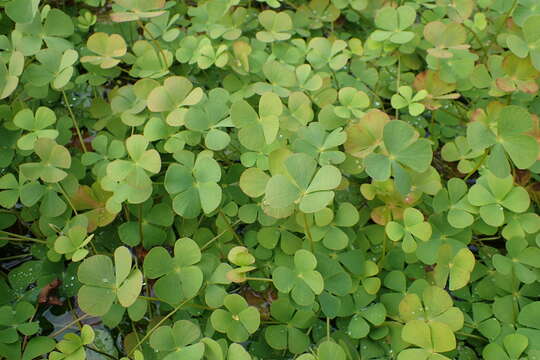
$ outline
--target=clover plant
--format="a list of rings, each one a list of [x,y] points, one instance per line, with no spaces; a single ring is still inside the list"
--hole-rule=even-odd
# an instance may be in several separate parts
[[[261,360],[458,359],[515,360],[540,359],[540,7],[537,0],[61,0],[1,0],[0,11],[0,358],[10,360]]]

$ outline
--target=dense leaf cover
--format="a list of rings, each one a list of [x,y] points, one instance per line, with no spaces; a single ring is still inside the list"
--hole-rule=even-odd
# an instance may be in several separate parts
[[[540,2],[531,0],[0,0],[0,341],[0,359],[244,360],[271,359],[324,360],[395,359],[404,360],[540,359],[540,127]]]

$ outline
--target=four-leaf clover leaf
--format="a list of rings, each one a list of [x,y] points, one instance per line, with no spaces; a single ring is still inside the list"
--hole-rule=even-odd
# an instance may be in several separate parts
[[[187,320],[180,320],[175,322],[173,326],[161,326],[154,331],[150,338],[150,346],[156,351],[162,354],[166,354],[162,360],[173,360],[178,359],[193,360],[197,360],[201,359],[204,353],[205,347],[204,343],[196,341],[201,338],[201,333],[199,327],[192,322]]]
[[[81,58],[81,62],[88,62],[94,65],[98,65],[103,69],[108,69],[114,67],[120,62],[119,58],[125,55],[127,50],[126,44],[122,36],[117,34],[111,34],[111,35],[101,32],[92,34],[87,41],[87,48],[97,55],[85,56]]]
[[[341,105],[334,107],[334,113],[341,118],[349,118],[354,117],[358,118],[364,115],[363,109],[367,108],[369,106],[370,102],[369,98],[365,92],[356,89],[351,87],[346,87],[341,89],[338,94],[338,98]]]
[[[248,304],[244,298],[237,294],[230,294],[224,297],[224,305],[227,310],[222,309],[218,309],[213,312],[210,318],[212,326],[218,331],[226,334],[229,339],[235,342],[242,342],[248,339],[249,335],[254,333],[258,328],[260,324],[260,314],[256,307],[250,306]]]
[[[107,210],[114,213],[118,213],[121,208],[121,203],[126,200],[130,203],[141,203],[147,200],[150,196],[153,189],[151,180],[147,172],[154,174],[158,173],[161,168],[161,161],[159,153],[154,149],[147,149],[149,142],[143,135],[132,135],[126,141],[126,148],[131,160],[115,160],[108,164],[106,171],[106,175],[101,181],[103,189],[114,192],[114,195],[107,200]]]
[[[154,290],[159,298],[171,304],[177,304],[196,295],[202,284],[203,278],[203,274],[200,268],[196,265],[201,259],[201,253],[198,245],[192,240],[188,238],[182,238],[177,240],[174,246],[174,257],[171,257],[165,248],[161,247],[156,247],[152,248],[145,258],[143,267],[144,273],[148,278],[153,279],[159,278],[154,285]]]
[[[166,190],[173,195],[172,207],[176,213],[187,218],[193,218],[199,215],[202,208],[205,214],[209,214],[219,206],[222,196],[222,191],[220,187],[217,183],[221,177],[221,170],[218,163],[212,158],[202,153],[194,161],[192,153],[186,151],[181,159],[183,163],[175,163],[170,165],[166,172],[164,185]]]
[[[377,30],[372,33],[373,40],[378,41],[383,41],[388,40],[393,43],[400,44],[404,44],[410,41],[414,38],[414,32],[408,31],[404,31],[413,24],[416,18],[416,14],[415,9],[409,6],[402,6],[395,8],[388,6],[378,11],[375,18],[375,23],[377,27],[384,30]]]
[[[495,226],[500,226],[504,224],[505,219],[504,208],[516,213],[525,212],[529,206],[530,202],[529,196],[526,190],[522,187],[514,185],[512,175],[501,179],[490,172],[487,172],[484,176],[480,177],[476,184],[471,187],[468,194],[468,200],[471,204],[480,208],[479,211],[480,216],[488,225]]]
[[[329,66],[333,70],[337,70],[342,68],[346,64],[350,57],[350,53],[346,50],[347,46],[346,42],[342,40],[335,40],[331,42],[327,38],[317,37],[310,40],[308,47],[309,51],[306,58],[316,70]]]
[[[267,144],[271,144],[276,139],[279,129],[279,116],[282,114],[283,106],[279,97],[275,93],[267,92],[260,97],[258,111],[258,115],[249,103],[244,100],[240,100],[234,103],[231,108],[231,119],[235,126],[239,128],[238,135],[241,144],[250,150],[259,151]]]
[[[124,307],[129,307],[136,301],[142,288],[143,275],[139,269],[132,269],[132,255],[126,247],[122,246],[116,249],[114,253],[114,267],[112,261],[107,255],[95,255],[84,260],[78,269],[78,275],[79,281],[84,285],[79,289],[78,298],[79,305],[84,312],[90,315],[97,316],[102,316],[107,313],[116,299]]]
[[[424,221],[424,215],[418,210],[414,208],[406,208],[403,214],[403,224],[395,221],[390,221],[385,228],[386,233],[392,241],[398,241],[402,240],[402,248],[405,253],[411,253],[415,251],[417,247],[415,239],[419,239],[424,242],[430,240],[432,232],[431,223]]]
[[[419,139],[419,135],[413,127],[405,122],[400,120],[395,120],[387,123],[384,127],[382,141],[384,145],[385,151],[381,153],[370,153],[364,160],[364,164],[366,171],[374,180],[381,181],[385,181],[393,174],[398,190],[405,195],[409,192],[411,185],[411,179],[403,167],[409,168],[416,172],[422,173],[428,169],[432,159],[431,143],[426,139]]]
[[[533,129],[533,122],[528,111],[521,107],[513,105],[503,107],[499,112],[495,122],[488,127],[484,122],[476,121],[469,123],[467,130],[467,139],[470,145],[473,150],[478,150],[491,149],[487,162],[490,171],[499,177],[503,178],[510,174],[510,167],[505,153],[519,169],[526,169],[533,165],[537,159],[539,151],[539,146],[536,140],[526,133]]]
[[[332,190],[339,186],[341,179],[341,174],[337,168],[331,165],[325,165],[317,170],[317,164],[314,159],[307,155],[302,153],[298,153],[289,156],[283,163],[287,173],[274,175],[267,183],[265,193],[264,203],[271,208],[284,209],[298,203],[301,211],[307,213],[312,213],[320,210],[333,200],[335,194]]]
[[[275,349],[280,350],[288,349],[294,354],[302,353],[309,347],[309,336],[300,330],[308,327],[314,318],[314,314],[312,311],[303,309],[297,310],[293,304],[286,298],[280,298],[272,303],[270,309],[272,317],[284,324],[273,325],[266,328],[265,333],[265,338],[270,346]]]
[[[439,257],[434,272],[435,283],[441,287],[445,287],[448,280],[449,280],[449,289],[452,291],[462,288],[469,283],[471,272],[473,271],[475,264],[475,257],[469,249],[464,247],[459,250],[454,254],[452,246],[445,244],[439,250]]]
[[[436,212],[448,211],[447,216],[448,223],[455,228],[462,229],[471,225],[474,221],[474,215],[478,213],[478,209],[470,203],[467,196],[468,188],[466,184],[463,180],[456,178],[451,178],[447,184],[447,189],[440,190],[434,198],[433,205]]]
[[[57,144],[54,140],[47,138],[40,138],[35,141],[34,148],[35,152],[41,160],[41,162],[25,163],[20,166],[21,173],[27,178],[31,180],[37,180],[38,178],[48,183],[56,183],[64,179],[68,174],[63,169],[68,169],[71,165],[71,157],[67,148]]]
[[[521,354],[525,351],[529,344],[529,340],[528,337],[522,334],[514,333],[505,336],[502,342],[502,345],[494,342],[489,344],[483,349],[482,354],[483,358],[487,360],[507,360],[522,359]]]
[[[56,348],[60,351],[55,351],[51,352],[48,359],[51,360],[82,360],[86,359],[86,350],[85,346],[93,343],[95,339],[95,333],[90,325],[84,324],[81,329],[80,335],[73,333],[66,333],[61,341],[56,344]]]
[[[257,32],[256,36],[259,41],[266,42],[280,41],[289,39],[291,37],[290,30],[292,30],[293,25],[291,17],[285,12],[276,12],[272,10],[263,10],[258,17],[259,21],[265,30]]]
[[[19,128],[30,132],[20,137],[17,142],[17,146],[22,150],[32,150],[37,139],[40,138],[45,138],[56,139],[59,133],[56,129],[46,129],[56,122],[56,115],[52,110],[46,107],[39,107],[34,114],[30,109],[23,109],[17,113],[13,120],[14,124]]]
[[[419,116],[425,110],[425,106],[419,102],[423,100],[427,97],[428,93],[427,91],[423,89],[421,90],[413,96],[413,89],[409,86],[400,86],[398,90],[398,94],[394,94],[391,99],[391,104],[393,108],[398,109],[408,107],[409,114],[413,116]]]
[[[475,167],[475,162],[471,161],[481,156],[483,152],[482,150],[473,150],[469,144],[466,138],[462,136],[458,136],[454,141],[448,142],[442,147],[441,151],[441,155],[444,160],[450,162],[459,161],[457,165],[458,170],[462,173],[466,174],[472,171]]]
[[[322,293],[324,286],[324,281],[322,275],[315,269],[317,265],[317,261],[314,255],[310,252],[301,248],[294,254],[294,269],[284,266],[279,266],[273,271],[272,276],[275,287],[281,292],[286,293],[290,293],[293,300],[299,305],[306,306],[313,303],[315,296]]]
[[[149,110],[153,112],[171,112],[175,110],[179,111],[183,107],[197,104],[202,99],[203,95],[202,89],[198,87],[194,89],[192,83],[187,78],[179,76],[171,76],[164,81],[163,85],[155,88],[148,94],[147,105]],[[172,116],[177,113],[174,112],[168,116]],[[168,118],[167,122],[172,122]]]
[[[506,241],[507,256],[496,254],[492,257],[493,264],[498,272],[504,275],[509,275],[513,273],[519,280],[526,284],[533,284],[538,278],[536,271],[536,269],[540,268],[540,249],[536,247],[530,247],[525,238],[516,237]]]
[[[89,251],[84,248],[93,238],[95,234],[87,235],[87,224],[75,224],[68,228],[66,232],[58,237],[55,241],[54,246],[55,251],[60,254],[64,254],[67,259],[77,262],[85,258]]]

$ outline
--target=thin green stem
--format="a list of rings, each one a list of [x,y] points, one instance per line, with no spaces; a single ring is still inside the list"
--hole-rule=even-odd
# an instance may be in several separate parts
[[[26,257],[33,256],[30,254],[19,254],[21,255],[17,255],[5,257],[0,258],[0,261],[5,261],[17,259]]]
[[[486,150],[481,158],[474,168],[468,173],[464,179],[465,181],[477,171],[482,165],[487,157],[488,153],[488,151]]]
[[[154,45],[161,56],[160,58],[158,55],[158,59],[159,59],[163,69],[164,71],[166,68],[166,58],[160,45],[150,32],[146,29],[144,25],[139,18],[137,21],[138,25],[142,28],[144,34],[145,32],[151,40],[151,41]]]
[[[118,358],[112,355],[106,353],[102,351],[88,345],[83,345],[85,348],[100,354],[107,357],[111,359],[117,360]]]
[[[231,231],[228,229],[226,229],[224,230],[213,238],[211,239],[201,247],[201,251],[205,250],[207,248],[214,242],[218,239],[224,234],[228,231]],[[231,223],[231,227],[234,226],[240,222],[240,220],[239,220],[232,224]]]
[[[520,285],[516,285],[517,279],[515,273],[515,268],[513,265],[511,269],[512,281],[512,304],[513,322],[515,323],[518,317],[519,312],[518,297],[518,286]]]
[[[4,230],[0,230],[0,234],[4,234],[10,236],[22,239],[27,239],[28,241],[32,241],[37,240],[46,242],[43,240],[41,240],[32,238],[18,234],[9,232]]]
[[[489,342],[489,340],[483,337],[476,335],[466,333],[457,331],[459,332],[455,332],[456,335],[470,338],[480,340],[485,342]]]
[[[124,203],[123,207],[125,220],[130,221],[130,214],[127,206]]]
[[[187,307],[191,307],[204,310],[212,310],[214,309],[200,304],[193,303],[189,303],[185,305]],[[162,300],[158,298],[154,297],[139,295],[138,298],[141,299],[149,301],[153,301],[162,302]],[[255,279],[258,280],[262,280],[260,279]]]
[[[487,50],[477,34],[472,28],[468,26],[464,23],[462,23],[462,27],[463,25],[473,36],[480,46],[484,55],[484,58],[487,58],[488,54]]]
[[[387,237],[385,234],[383,237],[383,245],[381,258],[379,260],[377,264],[379,268],[380,268],[384,261],[386,256],[387,244]]]
[[[293,9],[295,9],[296,11],[297,7],[297,6],[289,1],[287,0],[282,1],[287,5]]]
[[[496,240],[502,238],[499,236],[491,236],[493,237],[488,237],[478,238],[477,240],[481,241],[492,240]]]
[[[441,111],[463,122],[467,122],[467,120],[461,116],[452,112],[441,107],[442,108],[438,108],[437,111]],[[431,118],[434,119],[434,117]]]
[[[302,213],[303,217],[304,225],[304,230],[305,234],[308,239],[310,244],[310,248],[311,252],[314,252],[314,244],[312,236],[308,222],[307,217],[305,213]]]
[[[396,80],[396,92],[399,92],[400,82],[401,64],[400,56],[398,56],[397,63],[398,63],[397,67]],[[395,111],[395,117],[397,121],[399,118],[399,109],[396,108]]]
[[[468,327],[472,329],[476,329],[478,327],[475,324],[471,323],[465,321],[464,324],[464,326]]]
[[[142,204],[140,204],[138,208],[138,226],[139,232],[140,242],[144,244],[143,228],[142,217]]]
[[[151,296],[151,290],[150,286],[145,286],[146,295],[149,299]],[[148,310],[150,318],[154,315],[153,314],[152,303],[149,303],[148,306]],[[148,280],[145,276],[145,283],[148,284]]]
[[[454,105],[456,105],[461,109],[466,112],[469,110],[465,104],[464,104],[460,101],[455,101],[451,103]],[[466,97],[462,97],[460,98],[464,100],[468,103],[469,105],[469,103]]]
[[[274,280],[265,278],[251,277],[245,277],[246,280],[251,281],[257,281],[270,282],[274,282],[272,281]]]
[[[44,244],[46,244],[48,243],[44,240],[35,239],[27,238],[6,237],[0,237],[0,240],[5,240],[15,242],[32,242]]]
[[[338,90],[340,89],[340,85],[338,79],[337,79],[335,71],[332,69],[330,69],[330,70],[332,74],[331,78],[332,78],[334,85]]]
[[[132,330],[134,334],[137,341],[138,343],[140,340],[139,335],[135,326],[135,323],[132,321],[130,321],[131,323]],[[142,349],[140,345],[139,346],[139,351],[143,352],[142,351]]]
[[[231,232],[238,243],[240,245],[244,244],[243,243],[241,239],[232,226],[228,220],[228,219],[224,213],[220,210],[219,211],[219,212],[222,216],[228,228]]]
[[[74,206],[69,197],[62,186],[61,183],[57,183],[57,185],[61,193],[64,197],[77,217],[78,213]]]
[[[63,332],[68,329],[75,324],[79,323],[82,320],[90,316],[91,315],[85,314],[83,314],[83,315],[77,318],[70,322],[66,325],[60,329],[53,333],[48,336],[51,338],[55,338],[55,337]]]
[[[17,214],[17,212],[13,210],[5,209],[0,209],[0,213],[6,213],[13,214]]]
[[[329,317],[326,317],[326,334],[327,340],[330,340],[330,321]]]
[[[130,351],[128,354],[128,356],[132,355],[136,348],[138,348],[145,340],[149,338],[152,333],[159,327],[168,319],[171,317],[187,303],[187,302],[191,300],[191,298],[189,298],[182,302],[175,308],[164,317],[146,333],[144,337],[140,340],[137,343]]]
[[[71,118],[74,126],[82,148],[84,153],[88,152],[87,151],[85,143],[83,138],[77,121],[70,104],[66,94],[64,90],[62,90],[62,92],[65,104],[67,108]]]
[[[403,323],[403,321],[399,318],[389,315],[386,315],[386,317],[394,321],[395,322]]]
[[[193,303],[189,303],[185,305],[187,306],[185,307],[190,307],[203,310],[214,310],[213,308],[199,304]]]
[[[370,85],[364,84],[369,92],[376,98],[384,112],[386,112],[386,111],[383,100],[382,99],[377,93],[378,89],[376,88],[375,90],[371,89]]]
[[[40,304],[39,302],[38,302],[35,307],[34,312],[32,316],[29,320],[29,322],[32,322],[34,319],[38,311]],[[25,335],[23,340],[22,347],[23,354],[26,347],[28,340],[28,335]]]

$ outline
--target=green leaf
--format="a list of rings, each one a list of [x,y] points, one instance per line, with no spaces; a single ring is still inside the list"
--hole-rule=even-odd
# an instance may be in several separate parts
[[[55,143],[55,141],[48,138],[40,138],[35,141],[34,150],[41,160],[39,163],[25,163],[20,166],[21,173],[28,178],[34,180],[39,178],[48,183],[55,183],[64,179],[68,175],[65,171],[60,169],[68,169],[71,165],[71,157],[69,151],[64,147]]]
[[[448,278],[449,280],[449,290],[455,290],[460,289],[468,284],[470,280],[470,276],[475,266],[475,260],[474,256],[470,250],[466,248],[460,249],[452,258],[452,248],[448,245],[443,245],[439,250],[439,259],[435,271],[435,280],[438,286],[444,287]]]
[[[248,337],[258,329],[260,322],[260,315],[257,309],[248,305],[244,299],[239,295],[235,294],[229,294],[224,298],[224,303],[227,310],[218,309],[213,312],[210,318],[213,327],[218,331],[226,334],[232,341],[239,342],[245,341]]]
[[[227,355],[227,360],[250,360],[252,359],[250,355],[241,345],[236,343],[232,343],[229,347]]]
[[[251,197],[258,197],[264,194],[267,184],[269,180],[269,176],[261,170],[257,168],[248,168],[242,174],[240,178],[240,187],[244,193]]]
[[[201,209],[208,214],[215,210],[221,202],[222,196],[222,190],[217,183],[221,177],[221,172],[218,164],[214,159],[204,156],[199,156],[194,163],[186,162],[186,164],[171,164],[167,170],[165,177],[165,188],[173,197],[173,208],[176,213],[185,217],[192,218],[198,216]]]
[[[308,305],[313,301],[314,297],[322,292],[324,286],[324,282],[323,278],[319,272],[314,270],[317,264],[316,258],[308,251],[301,249],[296,252],[294,257],[295,271],[283,266],[278,267],[273,271],[272,276],[275,285],[278,290],[287,293],[292,292],[291,295],[294,301],[301,305]]]
[[[18,147],[23,150],[33,150],[36,140],[41,137],[48,138],[55,140],[58,135],[58,130],[46,129],[47,128],[56,122],[56,115],[52,110],[46,107],[39,107],[36,111],[34,115],[30,109],[24,109],[18,112],[13,121],[16,126],[30,132],[19,139],[17,143]]]
[[[283,12],[278,13],[272,10],[263,10],[258,17],[260,23],[265,30],[266,31],[260,31],[255,35],[259,41],[266,42],[285,40],[289,39],[292,35],[288,32],[292,29],[292,21],[290,17],[287,13]]]
[[[81,62],[88,62],[95,65],[99,65],[102,69],[106,69],[114,67],[120,62],[119,58],[125,55],[127,49],[126,44],[122,36],[115,34],[109,35],[105,33],[93,33],[88,39],[87,45],[88,49],[97,54],[96,56],[85,56],[81,58]]]
[[[131,255],[126,247],[119,247],[115,252],[115,257],[116,267],[113,268],[113,263],[111,259],[104,255],[95,255],[89,258],[85,259],[79,267],[78,274],[79,281],[84,284],[79,291],[79,304],[82,310],[91,315],[98,316],[106,315],[116,298],[122,306],[128,307],[134,303],[139,295],[142,288],[142,273],[137,269],[131,269]]]
[[[67,37],[72,35],[74,31],[74,25],[71,17],[62,11],[58,9],[51,9],[48,13],[44,25],[44,29],[45,33],[49,36],[62,37]]]
[[[522,187],[513,187],[512,175],[504,178],[499,178],[489,172],[479,180],[478,183],[471,187],[468,194],[468,200],[472,205],[480,207],[480,215],[487,224],[494,226],[499,226],[503,224],[505,217],[503,208],[519,213],[524,212],[529,207],[530,201],[528,194]]]
[[[194,343],[202,336],[198,326],[191,322],[186,320],[178,320],[172,327],[168,326],[162,326],[156,329],[152,334],[150,338],[150,345],[155,351],[167,354],[165,359],[172,359],[180,357],[191,360],[197,360],[202,358],[205,348],[204,344],[200,342]]]
[[[345,360],[347,357],[345,351],[339,345],[331,341],[327,340],[322,342],[319,346],[317,350],[318,358],[321,360]]]
[[[149,110],[153,112],[169,112],[185,106],[196,105],[202,98],[203,92],[201,88],[194,88],[191,82],[187,78],[179,76],[172,76],[165,79],[163,85],[155,88],[149,93],[147,101]]]
[[[144,274],[151,279],[158,279],[155,284],[155,290],[158,297],[171,304],[177,304],[196,295],[202,285],[203,279],[203,274],[200,268],[196,265],[201,259],[201,253],[198,245],[192,240],[188,238],[182,238],[176,241],[174,248],[174,257],[171,257],[165,249],[161,247],[156,247],[152,248],[146,257],[143,266]]]
[[[536,316],[534,316],[540,308],[540,302],[536,301],[524,306],[521,310],[518,316],[518,322],[522,325],[532,328],[536,329],[540,329],[540,322]]]
[[[6,13],[14,22],[19,23],[28,23],[32,21],[37,12],[40,0],[22,1],[12,0],[5,5],[5,9]]]
[[[53,350],[56,344],[54,340],[48,337],[42,336],[38,336],[40,337],[35,337],[30,340],[27,345],[22,357],[22,360],[31,360],[41,355],[45,355]]]
[[[241,144],[250,150],[260,150],[266,144],[271,144],[276,138],[279,128],[279,117],[282,112],[282,103],[278,96],[272,93],[264,93],[259,100],[259,116],[247,102],[243,100],[233,103],[231,110],[231,120],[240,130],[238,134]]]
[[[524,352],[528,345],[528,339],[526,336],[519,334],[510,334],[505,337],[503,341],[505,347],[507,351],[511,358],[519,358],[522,353]]]

